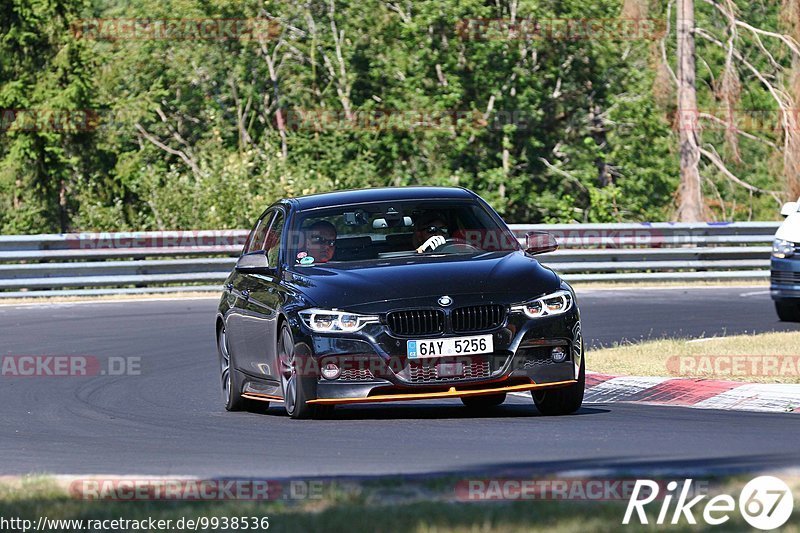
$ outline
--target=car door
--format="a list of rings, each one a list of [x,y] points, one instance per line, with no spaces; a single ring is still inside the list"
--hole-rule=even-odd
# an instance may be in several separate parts
[[[271,215],[270,226],[264,234],[263,242],[257,240],[253,245],[260,245],[259,249],[251,249],[251,253],[262,251],[267,255],[271,271],[262,273],[243,273],[237,285],[240,293],[241,309],[240,326],[243,338],[238,364],[243,371],[263,380],[278,381],[280,369],[276,368],[277,324],[279,302],[279,256],[281,239],[286,218],[285,214],[281,208],[275,208]]]
[[[248,320],[246,313],[246,299],[250,296],[251,282],[246,274],[235,269],[225,288],[231,305],[225,317],[227,336],[228,350],[232,357],[232,363],[238,370],[249,371],[243,364],[247,353],[246,344],[247,340],[246,327]],[[262,249],[266,238],[266,234],[275,215],[274,211],[267,211],[257,220],[243,248],[243,255]]]

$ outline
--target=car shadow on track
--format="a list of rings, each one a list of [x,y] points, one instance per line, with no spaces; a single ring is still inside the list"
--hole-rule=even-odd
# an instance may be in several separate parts
[[[367,420],[456,419],[491,419],[514,418],[553,418],[542,415],[533,405],[513,404],[505,404],[497,407],[486,409],[472,409],[456,403],[418,403],[413,404],[373,405],[358,405],[338,406],[325,420]],[[600,409],[593,407],[583,407],[569,417],[608,413],[609,409]],[[269,416],[287,416],[280,403],[263,413]]]

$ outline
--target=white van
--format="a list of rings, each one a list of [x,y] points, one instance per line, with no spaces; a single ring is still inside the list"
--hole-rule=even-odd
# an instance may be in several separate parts
[[[775,305],[778,316],[783,321],[800,322],[800,199],[796,202],[789,202],[783,205],[781,213],[786,218],[777,231],[773,242],[771,258],[771,278],[770,292]]]

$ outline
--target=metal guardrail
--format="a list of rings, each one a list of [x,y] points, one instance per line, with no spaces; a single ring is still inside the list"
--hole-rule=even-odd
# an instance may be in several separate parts
[[[528,231],[550,231],[559,240],[560,250],[542,257],[541,261],[571,281],[664,281],[717,280],[755,280],[768,278],[771,243],[781,222],[743,222],[739,223],[643,223],[595,224],[512,225],[512,230],[519,239]]]
[[[146,292],[200,291],[217,290],[234,265],[248,232],[244,230],[58,234],[0,236],[0,298],[52,295],[132,294]],[[527,231],[550,231],[559,240],[559,251],[539,257],[542,262],[572,281],[662,281],[669,280],[766,279],[769,274],[770,245],[780,222],[689,224],[672,223],[511,225],[512,232],[522,241]]]

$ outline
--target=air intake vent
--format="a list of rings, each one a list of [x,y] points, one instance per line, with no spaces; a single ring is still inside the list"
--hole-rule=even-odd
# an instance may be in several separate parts
[[[460,363],[460,370],[456,375],[442,374],[438,365],[414,362],[409,362],[408,369],[409,381],[413,383],[430,383],[469,380],[489,377],[491,373],[490,365],[489,361],[475,361],[464,364]]]
[[[389,328],[393,334],[403,336],[411,336],[437,334],[443,332],[444,328],[444,313],[440,310],[404,310],[402,311],[394,311],[387,314],[387,323]]]
[[[777,271],[773,270],[771,273],[771,279],[772,283],[783,284],[800,284],[800,272],[784,271]]]
[[[550,352],[552,347],[548,346],[543,347],[520,349],[514,363],[518,365],[518,368],[525,369],[535,368],[539,366],[555,364],[550,357]]]
[[[341,371],[341,373],[338,379],[344,381],[372,381],[375,379],[372,373],[369,369],[346,369]]]
[[[479,306],[474,306],[458,308],[452,312],[452,326],[454,332],[473,332],[489,330],[499,327],[505,321],[506,313],[506,307],[501,305],[481,305]]]

